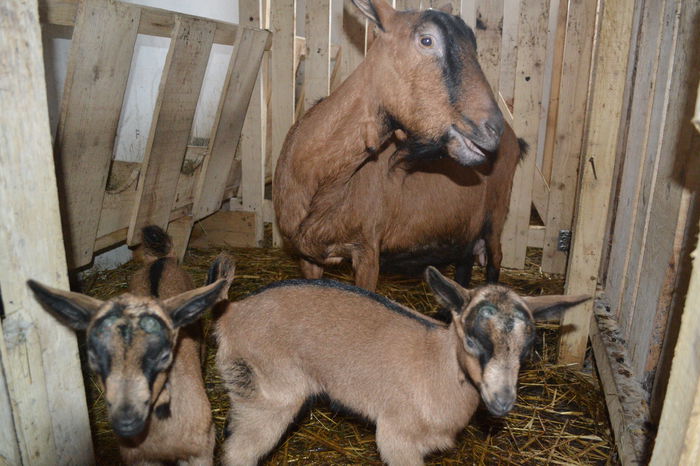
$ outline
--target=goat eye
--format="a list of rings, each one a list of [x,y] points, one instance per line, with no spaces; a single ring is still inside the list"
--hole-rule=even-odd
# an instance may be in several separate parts
[[[420,42],[423,47],[429,48],[433,46],[433,38],[430,36],[425,35],[420,37]]]

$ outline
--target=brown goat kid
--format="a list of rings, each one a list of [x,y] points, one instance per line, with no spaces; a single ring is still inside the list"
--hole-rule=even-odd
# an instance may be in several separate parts
[[[432,158],[439,149],[461,165],[479,165],[489,160],[498,149],[506,124],[477,60],[475,35],[460,18],[440,10],[412,11],[396,11],[383,0],[353,0],[355,4],[377,27],[379,32],[364,60],[339,88],[308,111],[289,131],[277,164],[273,186],[273,200],[281,235],[302,255],[302,271],[306,277],[319,277],[322,272],[321,265],[336,263],[346,257],[352,256],[360,287],[375,288],[371,276],[376,275],[371,261],[359,259],[365,254],[352,244],[329,243],[317,235],[323,212],[342,195],[347,183],[365,163],[372,163],[395,130],[403,130],[412,145],[411,158]],[[379,246],[363,240],[362,247],[375,248]],[[366,254],[378,256],[378,250],[370,250]],[[440,208],[445,203],[441,202],[430,209]],[[375,208],[374,198],[368,201]]]
[[[193,465],[212,465],[215,440],[210,404],[205,391],[200,363],[201,327],[196,321],[207,309],[226,295],[230,281],[223,278],[207,286],[195,289],[190,277],[178,266],[176,257],[171,257],[171,240],[159,227],[147,227],[143,229],[145,267],[134,274],[130,284],[130,291],[107,301],[103,301],[78,293],[49,288],[31,280],[27,283],[41,304],[65,324],[77,330],[86,330],[86,342],[90,368],[97,374],[103,386],[110,422],[119,439],[121,457],[128,464],[178,461]]]
[[[328,280],[291,280],[273,284],[240,301],[231,303],[217,323],[216,335],[220,346],[215,360],[231,399],[228,436],[224,446],[224,465],[253,465],[275,446],[306,400],[322,394],[376,423],[376,440],[382,459],[390,465],[420,465],[425,455],[435,450],[452,447],[456,435],[469,421],[482,398],[491,413],[501,416],[509,412],[515,402],[518,371],[535,338],[534,319],[551,316],[585,300],[586,296],[521,297],[505,286],[493,284],[467,291],[431,267],[426,270],[426,278],[441,305],[452,311],[452,324],[444,324],[361,288]]]

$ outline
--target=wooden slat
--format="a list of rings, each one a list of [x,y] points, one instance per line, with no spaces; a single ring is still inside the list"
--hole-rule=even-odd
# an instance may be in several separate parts
[[[306,23],[305,27],[306,41],[306,53],[304,73],[304,84],[305,88],[304,103],[304,108],[309,109],[320,99],[328,96],[330,89],[330,22],[331,0],[306,0]]]
[[[163,228],[167,227],[169,216],[173,206],[180,172],[186,151],[195,111],[211,49],[215,26],[210,22],[182,17],[178,17],[164,66],[139,182],[137,199],[129,229],[128,244],[133,245],[141,242],[141,229],[148,225],[157,225]]]
[[[519,25],[522,21],[521,9],[522,0],[504,0],[503,11],[500,63],[499,90],[509,108],[513,111],[517,73],[519,46],[532,46],[527,42],[532,38],[525,35],[525,41],[519,41]],[[538,32],[545,37],[533,36],[535,41],[546,44],[546,22],[543,32]],[[541,73],[544,68],[543,61],[539,68],[529,68],[528,72]],[[538,7],[538,14],[548,16],[547,8]],[[534,67],[534,62],[529,65]],[[522,8],[528,8],[523,4]]]
[[[633,377],[629,363],[630,359],[615,319],[603,299],[596,299],[593,306],[594,315],[590,316],[590,338],[595,360],[595,364],[602,386],[610,422],[613,432],[618,455],[623,465],[645,464],[648,456],[647,446],[650,439],[647,425],[649,424],[649,410],[646,401],[646,394],[641,385]]]
[[[696,244],[695,250],[690,255],[693,263],[689,285],[685,300],[685,309],[683,313],[669,380],[655,444],[650,464],[654,466],[669,464],[690,464],[700,456],[700,375],[700,368],[697,364],[697,342],[700,337],[700,316],[697,311],[700,306],[700,244]],[[700,121],[700,91],[696,98],[696,106],[693,121],[699,131],[698,121]],[[690,155],[697,157],[698,150]]]
[[[670,377],[650,465],[667,465],[696,464],[700,454],[700,368],[697,355],[698,347],[697,343],[700,338],[700,313],[697,312],[700,307],[700,246],[697,246],[692,254],[693,266],[678,338],[675,350]],[[690,155],[697,158],[698,151]]]
[[[99,0],[81,4],[73,37],[63,98],[56,145],[59,169],[59,180],[62,190],[64,221],[67,226],[69,250],[69,264],[73,267],[83,266],[91,261],[103,196],[111,158],[139,22],[139,9],[121,3]]]
[[[421,0],[396,0],[396,6],[395,4],[396,9],[401,10],[416,10],[420,9],[421,5]]]
[[[366,20],[363,14],[353,5],[352,0],[343,0],[344,7],[344,11],[342,31],[342,41],[340,45],[342,50],[341,65],[341,81],[344,81],[364,58],[366,34]]]
[[[595,57],[595,70],[592,87],[587,136],[584,143],[583,162],[571,255],[566,282],[566,294],[594,294],[598,284],[598,271],[603,248],[608,208],[610,204],[619,132],[621,124],[624,92],[627,81],[627,69],[635,0],[619,0],[604,4],[601,12]],[[562,325],[573,327],[572,331],[563,333],[559,345],[559,362],[566,364],[582,364],[585,354],[593,303],[589,301],[566,313],[562,318]]]
[[[264,56],[255,83],[242,130],[241,141],[238,150],[240,156],[242,167],[241,196],[244,209],[252,213],[254,226],[254,246],[261,246],[264,238],[264,232],[263,205],[265,193],[265,185],[267,109],[265,101],[264,76],[269,70],[267,63],[269,56]],[[264,23],[261,0],[239,0],[239,15],[243,24],[254,27],[263,27]]]
[[[295,103],[294,84],[294,44],[296,17],[296,0],[277,0],[271,6],[271,28],[273,32],[272,44],[270,77],[271,81],[271,96],[270,111],[272,115],[271,136],[271,165],[273,173],[286,135],[294,120]],[[282,241],[275,224],[273,228],[273,242],[274,246],[280,246]]]
[[[198,220],[216,211],[220,207],[227,180],[241,133],[246,113],[258,72],[269,32],[248,28],[240,28],[240,38],[235,46],[230,62],[219,108],[219,112],[210,141],[210,148],[208,156],[204,162],[202,171],[195,190],[193,213],[194,221]]]
[[[638,268],[628,272],[637,274],[637,290],[634,302],[634,312],[629,334],[629,347],[635,371],[642,379],[647,373],[647,359],[653,347],[662,343],[652,339],[655,323],[668,313],[668,303],[663,303],[664,285],[670,276],[673,283],[676,271],[670,269],[679,261],[674,255],[674,234],[678,228],[685,229],[684,221],[680,226],[678,220],[684,220],[686,214],[680,212],[684,188],[683,181],[689,163],[697,163],[697,155],[700,150],[699,140],[690,121],[694,111],[695,86],[699,76],[700,62],[693,42],[697,35],[697,19],[700,14],[700,5],[696,2],[678,2],[674,17],[676,21],[674,45],[667,65],[670,71],[664,112],[666,115],[662,124],[654,177],[649,194],[649,204],[646,222],[644,228],[645,237],[639,255]]]
[[[550,4],[548,42],[547,48],[548,52],[545,64],[545,81],[543,85],[543,112],[540,130],[540,146],[536,148],[537,152],[532,152],[537,156],[538,172],[533,186],[532,201],[541,219],[546,220],[550,192],[549,185],[551,174],[555,134],[559,105],[559,97],[568,7],[568,0],[552,0]]]
[[[191,15],[187,15],[157,8],[137,6],[142,11],[138,31],[141,34],[165,37],[171,37],[177,16],[191,20],[209,21],[217,25],[213,40],[214,43],[229,45],[233,45],[238,25],[219,21],[215,21]],[[42,23],[53,24],[65,26],[74,26],[80,0],[39,0],[39,8]]]
[[[557,249],[560,230],[571,230],[585,115],[587,106],[592,46],[596,13],[596,2],[586,1],[571,1],[569,4],[559,97],[553,153],[554,157],[550,185],[550,193],[545,224],[547,228],[542,260],[542,270],[549,273],[564,273],[568,254]]]
[[[462,0],[461,11],[461,16],[467,25],[475,31],[476,29],[476,2],[479,0]]]
[[[49,124],[41,35],[36,2],[20,0],[3,1],[0,17],[0,85],[3,109],[0,113],[0,197],[3,205],[0,211],[0,279],[2,306],[4,314],[0,327],[1,378],[0,429],[0,462],[4,464],[40,465],[49,464],[92,464],[93,456],[85,393],[75,333],[58,322],[36,302],[26,284],[27,279],[36,279],[52,287],[69,288]]]
[[[479,62],[488,82],[496,93],[499,88],[501,53],[501,30],[503,22],[504,0],[477,0],[476,5],[476,21],[475,31],[478,48]]]
[[[538,142],[546,45],[548,17],[548,0],[523,0],[520,12],[519,31],[516,73],[513,128],[518,136],[524,139],[536,151]],[[504,267],[524,268],[526,253],[529,241],[529,229],[533,182],[535,175],[536,157],[532,150],[519,164],[514,177],[509,212],[502,236],[503,262]]]
[[[649,188],[653,174],[654,159],[657,155],[656,146],[659,136],[660,126],[664,113],[662,109],[664,100],[663,83],[667,82],[669,70],[662,60],[670,55],[673,42],[672,18],[675,13],[674,2],[660,1],[646,4],[643,12],[636,68],[645,72],[636,73],[631,106],[624,165],[620,180],[618,199],[618,211],[627,212],[615,219],[606,283],[606,291],[613,307],[620,312],[619,319],[624,335],[628,334],[632,319],[633,306],[630,302],[634,295],[636,274],[628,275],[628,270],[633,270],[641,246]]]

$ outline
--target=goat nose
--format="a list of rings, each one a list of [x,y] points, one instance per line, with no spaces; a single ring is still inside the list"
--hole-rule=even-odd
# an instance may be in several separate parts
[[[505,122],[499,110],[498,114],[493,116],[487,120],[484,124],[484,128],[486,133],[490,138],[494,139],[497,144],[501,137],[504,131],[505,126]]]
[[[492,405],[492,413],[499,415],[504,415],[511,410],[514,404],[515,400],[515,394],[512,390],[504,389],[494,394]]]
[[[112,426],[116,434],[123,437],[131,437],[140,434],[145,425],[145,419],[133,410],[123,410],[115,416],[112,421]]]

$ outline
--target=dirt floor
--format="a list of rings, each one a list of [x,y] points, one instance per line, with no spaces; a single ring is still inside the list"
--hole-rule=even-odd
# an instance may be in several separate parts
[[[538,325],[538,341],[532,356],[521,372],[517,405],[505,418],[493,418],[482,406],[458,438],[456,448],[426,458],[427,464],[618,464],[603,395],[595,373],[577,371],[555,364],[559,326],[552,324]],[[264,464],[312,464],[316,465],[347,464],[381,464],[375,445],[372,425],[351,416],[331,412],[327,406],[321,404],[305,414]],[[271,282],[299,277],[297,265],[288,255],[277,249],[252,249],[234,248],[227,251],[237,259],[236,278],[230,292],[230,299],[235,300]],[[100,389],[88,373],[86,379],[97,462],[106,465],[120,464],[115,437],[108,425]],[[435,313],[437,306],[421,278],[381,275],[378,292],[398,302],[428,314]],[[537,251],[532,250],[525,271],[502,270],[501,280],[523,295],[561,293],[564,280],[539,273]],[[207,318],[208,348],[206,383],[217,428],[217,457],[229,404],[213,364],[215,347],[211,334],[211,319]],[[129,277],[140,265],[131,261],[117,269],[88,277],[83,284],[84,292],[100,298],[107,298],[125,291]],[[191,250],[185,255],[184,266],[198,285],[204,284],[208,267],[220,250]],[[344,281],[351,281],[350,268],[341,266],[327,276]],[[476,268],[473,283],[483,283],[482,271]]]

